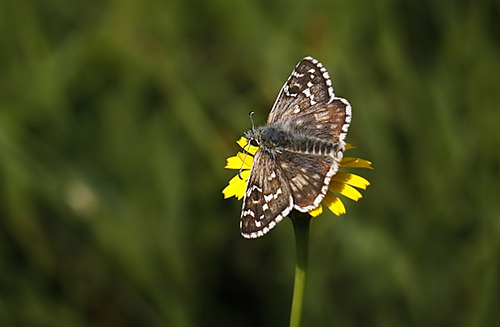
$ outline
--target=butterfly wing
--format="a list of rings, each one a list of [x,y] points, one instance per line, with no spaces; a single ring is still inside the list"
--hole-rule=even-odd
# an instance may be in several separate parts
[[[281,152],[280,156],[276,160],[278,166],[289,186],[293,197],[294,208],[302,212],[307,212],[315,208],[320,204],[327,192],[331,177],[338,171],[338,163],[334,158],[312,154],[304,153],[290,152],[285,150]]]
[[[268,118],[268,123],[285,122],[294,131],[338,144],[344,149],[346,136],[351,120],[352,110],[348,101],[335,96],[329,75],[325,67],[317,60],[311,57],[307,57],[300,61],[282,88]]]
[[[241,234],[246,238],[256,238],[264,235],[285,217],[289,214],[293,207],[293,203],[290,189],[279,170],[275,159],[269,153],[259,150],[255,155],[252,166],[244,197],[240,225]]]

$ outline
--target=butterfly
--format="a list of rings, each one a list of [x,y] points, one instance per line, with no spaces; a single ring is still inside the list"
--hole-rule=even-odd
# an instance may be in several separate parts
[[[331,179],[336,174],[345,149],[345,139],[351,121],[352,111],[348,100],[335,96],[329,75],[325,67],[317,60],[311,57],[306,57],[299,62],[282,88],[268,116],[267,125],[251,129],[245,133],[245,137],[250,145],[259,147],[254,157],[244,196],[240,224],[241,234],[246,238],[256,238],[266,234],[294,209],[304,213],[318,207],[325,196]]]

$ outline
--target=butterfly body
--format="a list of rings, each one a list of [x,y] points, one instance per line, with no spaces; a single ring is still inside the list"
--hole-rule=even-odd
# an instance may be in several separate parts
[[[345,148],[345,138],[351,119],[351,107],[348,101],[334,96],[332,84],[326,69],[315,58],[305,57],[297,66],[281,90],[269,116],[267,125],[251,129],[244,135],[250,144],[259,147],[254,158],[244,197],[240,225],[242,235],[247,238],[256,238],[265,234],[294,209],[304,212],[317,208],[326,194],[332,176],[336,173]]]
[[[329,156],[337,160],[340,149],[340,145],[323,139],[301,133],[288,124],[279,122],[275,122],[249,131],[245,133],[246,138],[256,146],[259,146],[259,151],[265,151],[272,155],[277,155],[284,150],[292,152],[310,154]]]

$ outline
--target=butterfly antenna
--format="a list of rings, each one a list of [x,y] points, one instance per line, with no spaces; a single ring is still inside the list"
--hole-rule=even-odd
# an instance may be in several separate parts
[[[244,162],[246,159],[246,153],[242,163],[238,173],[238,178],[239,176],[240,180],[243,180],[243,177],[241,175],[243,168]]]
[[[250,111],[249,114],[250,119],[252,124],[252,130],[255,130],[255,126],[254,124],[253,117],[254,111]]]
[[[242,164],[240,168],[238,173],[238,177],[242,180],[243,180],[241,173],[247,157],[248,155],[248,150],[245,149],[247,146],[250,147],[250,142],[251,141],[247,140],[247,144],[243,148],[245,155],[242,161]],[[249,114],[250,119],[252,124],[252,130],[255,130],[255,126],[254,124],[253,117],[254,111],[250,111]]]
[[[247,139],[247,144],[243,147],[244,153],[245,154],[241,165],[238,174],[238,176],[242,181],[243,179],[241,175],[243,168],[244,165],[249,152],[245,149],[247,146],[250,147],[250,141],[249,143]]]

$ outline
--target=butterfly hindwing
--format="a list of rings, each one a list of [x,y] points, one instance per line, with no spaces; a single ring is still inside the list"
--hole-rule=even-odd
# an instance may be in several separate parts
[[[294,204],[294,208],[302,212],[307,212],[317,207],[323,199],[326,194],[331,178],[338,170],[338,163],[333,159],[327,156],[320,156],[313,154],[302,153],[298,154],[294,152],[282,151],[281,155],[277,159],[277,165],[282,173],[290,188],[292,195]]]

